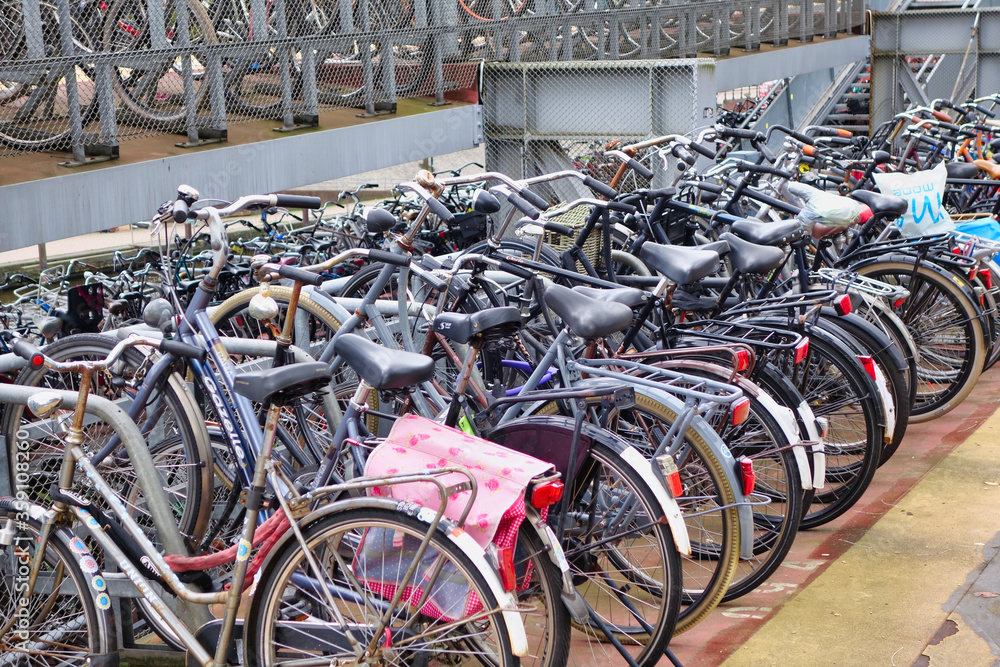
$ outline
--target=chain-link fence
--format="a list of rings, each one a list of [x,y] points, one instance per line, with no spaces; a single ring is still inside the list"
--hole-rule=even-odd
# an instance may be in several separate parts
[[[523,178],[570,168],[581,170],[604,182],[611,182],[620,163],[603,155],[609,146],[632,143],[653,136],[686,133],[715,121],[716,95],[713,76],[714,62],[706,58],[617,62],[535,63],[492,63],[484,67],[483,96],[487,168]],[[572,178],[552,183],[552,198],[566,202],[590,192]],[[656,158],[646,166],[654,171],[653,186],[669,185],[672,164]],[[629,169],[626,180],[615,185],[624,191],[651,185]]]
[[[721,55],[733,48],[757,49],[762,42],[778,43],[855,29],[860,23],[860,0],[718,0],[655,4],[621,0],[339,0],[0,0],[0,156],[35,150],[72,150],[76,164],[91,156],[117,156],[118,140],[157,133],[185,134],[187,146],[226,138],[228,125],[249,119],[277,119],[287,128],[316,124],[320,108],[353,107],[369,114],[394,110],[397,98],[430,97],[441,103],[447,90],[475,87],[476,61],[612,60],[689,57],[699,53]]]
[[[889,124],[893,116],[912,106],[925,106],[939,98],[960,101],[972,96],[986,96],[1000,92],[1000,8],[983,9],[917,10],[897,12],[873,12],[871,16],[872,50],[871,83],[871,125],[874,132],[880,124]]]

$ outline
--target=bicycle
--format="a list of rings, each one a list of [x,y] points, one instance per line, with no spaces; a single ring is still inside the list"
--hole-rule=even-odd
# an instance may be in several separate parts
[[[303,563],[295,590],[320,592],[315,602],[329,605],[327,617],[317,609],[292,605],[296,615],[289,617],[288,576],[269,575],[260,579],[261,590],[245,622],[257,632],[245,635],[251,664],[271,665],[295,648],[274,639],[298,633],[313,654],[318,636],[301,631],[311,627],[326,640],[318,649],[332,658],[405,652],[430,657],[459,643],[494,664],[509,665],[526,651],[526,639],[514,597],[506,590],[476,544],[470,546],[443,516],[451,489],[434,477],[446,473],[468,474],[458,467],[428,472],[366,479],[315,490],[302,498],[275,497],[291,527],[270,564]],[[236,389],[269,404],[262,455],[257,458],[240,539],[233,549],[235,564],[229,589],[221,592],[191,590],[184,581],[202,578],[178,575],[148,538],[80,447],[89,383],[83,381],[65,443],[66,453],[49,508],[11,499],[0,501],[6,521],[2,543],[8,576],[22,576],[25,585],[20,597],[10,596],[0,636],[10,652],[45,652],[48,646],[83,665],[94,655],[110,655],[117,649],[106,575],[99,570],[87,545],[65,526],[74,525],[96,543],[149,602],[158,622],[170,629],[199,665],[226,664],[249,565],[261,556],[250,557],[267,484],[291,489],[271,457],[281,404],[325,387],[331,375],[324,364],[300,364],[263,371],[246,378]],[[172,341],[134,337],[118,343],[104,361],[63,363],[51,361],[22,339],[14,343],[15,352],[33,364],[62,372],[77,372],[86,377],[113,364],[129,346],[152,345],[192,359],[206,357],[203,349]],[[310,513],[312,503],[344,491],[423,480],[436,484],[441,507],[436,511],[365,496],[336,502]],[[206,626],[194,633],[186,621],[170,609],[151,583],[159,583],[179,598],[193,604],[225,604],[213,652],[205,649]],[[358,557],[369,549],[385,551],[396,537],[413,549],[404,575],[367,571]],[[436,585],[442,573],[478,599],[481,610],[468,615],[467,596],[460,596],[459,606],[443,604]],[[83,470],[111,511],[111,517],[70,490],[76,466]],[[49,414],[62,397],[41,391],[31,405],[41,414]],[[312,548],[335,538],[337,551],[326,550],[322,568]],[[60,613],[69,608],[74,615],[68,622],[51,613],[59,600],[52,592],[61,592]],[[395,378],[390,369],[380,368],[380,378],[390,385]],[[421,592],[415,599],[402,593],[417,581]],[[392,594],[372,584],[393,582]],[[472,477],[461,489],[475,491]],[[303,614],[324,624],[303,623]],[[365,614],[349,621],[351,610]],[[407,635],[408,626],[421,629]]]

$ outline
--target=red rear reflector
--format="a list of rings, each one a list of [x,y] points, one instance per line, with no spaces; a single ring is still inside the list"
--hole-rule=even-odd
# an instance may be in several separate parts
[[[557,480],[554,480],[537,486],[532,490],[530,502],[532,506],[538,509],[542,509],[553,505],[559,501],[563,495],[564,487],[563,483]]]
[[[809,346],[809,337],[803,337],[801,341],[795,346],[794,351],[795,351],[794,362],[796,364],[800,363],[805,360],[808,354]]]
[[[815,423],[821,439],[826,439],[828,435],[829,431],[829,422],[827,418],[821,417],[815,418]]]
[[[868,222],[873,216],[873,211],[866,205],[861,205],[861,211],[859,217],[861,224]]]
[[[731,410],[732,410],[732,415],[731,422],[733,426],[737,426],[745,422],[749,415],[750,401],[748,397],[742,397],[733,403]]]
[[[41,354],[37,354],[32,356],[31,360],[31,364],[36,367],[41,367],[44,363],[44,358]]]
[[[504,548],[502,549],[497,549],[497,557],[499,573],[503,587],[506,591],[514,591],[517,587],[517,579],[514,564],[514,548]]]
[[[740,468],[741,479],[744,495],[748,495],[753,493],[755,488],[755,474],[752,460],[746,456],[742,456],[738,460]]]
[[[871,356],[863,355],[859,355],[858,359],[864,368],[866,372],[871,378],[872,380],[876,380],[875,364]]]
[[[736,372],[742,372],[749,369],[751,360],[751,355],[749,350],[741,349],[736,352]]]
[[[673,498],[678,498],[683,496],[684,490],[679,471],[675,462],[671,455],[665,454],[655,458],[658,464],[665,480],[667,489]]]
[[[992,272],[988,270],[982,273],[984,283],[988,289],[992,289]]]
[[[834,306],[837,313],[842,316],[846,315],[852,312],[852,304],[850,296],[851,295],[845,294],[834,297]]]
[[[893,307],[897,309],[901,307],[903,303],[905,303],[906,298],[904,297],[900,297],[894,302]]]

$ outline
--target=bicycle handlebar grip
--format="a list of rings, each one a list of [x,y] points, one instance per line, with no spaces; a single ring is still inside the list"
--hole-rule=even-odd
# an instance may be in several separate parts
[[[590,176],[586,176],[583,181],[586,186],[593,191],[611,200],[619,194],[615,189],[603,182]]]
[[[372,249],[368,251],[368,258],[370,261],[383,263],[403,267],[409,266],[411,262],[411,257],[406,255],[401,255],[379,249]]]
[[[948,122],[949,123],[953,121],[953,118],[948,114],[942,111],[934,110],[930,112],[932,116],[940,121]]]
[[[776,156],[767,145],[767,144],[762,141],[756,146],[767,162],[772,163],[776,162],[777,157]]]
[[[564,236],[571,237],[575,236],[576,232],[569,227],[561,224],[549,221],[545,221],[541,226],[545,229]]]
[[[277,272],[279,276],[309,285],[318,286],[324,282],[325,278],[319,274],[296,267],[285,265],[281,265]]]
[[[644,178],[648,180],[653,179],[653,172],[634,159],[629,159],[627,163],[630,168]]]
[[[187,344],[181,341],[162,339],[158,346],[158,350],[165,354],[171,354],[180,357],[194,359],[202,362],[206,361],[208,350],[203,348]]]
[[[537,220],[541,212],[516,193],[509,193],[507,197],[508,202],[527,216],[533,220]]]
[[[743,139],[754,139],[758,133],[756,131],[739,128],[717,127],[716,132],[719,136]]]
[[[815,130],[819,133],[826,135],[844,137],[851,137],[854,135],[851,131],[844,128],[840,128],[829,126],[815,126]]]
[[[981,113],[989,118],[996,118],[996,113],[977,104],[974,108],[978,110]]]
[[[44,363],[44,356],[36,345],[22,338],[17,338],[12,341],[11,347],[13,352],[23,359],[27,361],[34,367],[41,367]]]
[[[790,131],[786,134],[794,139],[807,145],[814,145],[814,139],[808,135],[795,131]]]
[[[431,197],[426,200],[428,206],[433,213],[446,223],[450,223],[454,221],[454,215],[444,204],[434,197]]]
[[[520,190],[520,195],[533,206],[541,211],[542,210],[546,210],[551,205],[544,198],[525,187]]]
[[[611,210],[621,212],[628,214],[633,214],[637,211],[637,207],[627,203],[621,202],[612,201],[607,203],[607,207]]]
[[[501,261],[498,266],[499,270],[509,273],[517,277],[528,280],[533,278],[534,274],[531,270],[521,267],[515,265],[505,261]]]
[[[187,221],[190,212],[189,205],[184,199],[179,199],[174,202],[172,209],[172,218],[177,223],[182,223]]]
[[[283,194],[278,194],[276,197],[276,205],[283,208],[318,209],[321,207],[321,200],[319,197]]]
[[[691,142],[687,145],[690,149],[706,157],[711,159],[715,159],[717,153],[710,148],[696,142]]]

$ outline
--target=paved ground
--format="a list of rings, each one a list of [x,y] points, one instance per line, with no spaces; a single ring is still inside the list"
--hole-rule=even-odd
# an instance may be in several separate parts
[[[993,415],[1000,400],[1000,370],[985,373],[973,394],[951,414],[925,424],[911,426],[898,453],[877,472],[874,482],[860,503],[838,520],[818,529],[800,534],[783,566],[770,581],[753,593],[719,608],[705,622],[673,641],[672,649],[685,666],[830,665],[890,665],[894,666],[991,665],[1000,657],[1000,559],[994,561],[1000,546],[1000,415]]]

